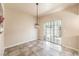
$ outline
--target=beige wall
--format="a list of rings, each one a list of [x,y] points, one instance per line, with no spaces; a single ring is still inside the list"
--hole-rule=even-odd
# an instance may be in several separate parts
[[[35,22],[35,18],[34,17],[29,15],[26,13],[21,12],[9,9],[8,6],[3,5],[6,7],[4,7],[5,9],[5,31],[4,29],[5,35],[4,33],[5,37],[4,35],[5,39],[5,45],[6,49],[8,47],[16,46],[15,45],[23,43],[34,40],[38,39],[37,38],[37,36],[36,31],[37,31],[34,26]]]
[[[34,27],[35,22],[35,18],[32,16],[28,15],[25,13],[13,10],[7,9],[9,8],[5,6],[5,47],[7,47],[14,46],[14,45],[26,42],[33,40],[35,40],[37,36],[36,33],[36,29]],[[57,19],[62,19],[62,27],[63,31],[62,36],[62,44],[68,47],[76,48],[77,49],[79,45],[78,44],[79,40],[78,36],[79,38],[79,25],[78,27],[79,23],[79,16],[77,15],[75,15],[71,13],[66,12],[62,11],[64,12],[58,12],[54,14],[48,15],[40,18],[39,21],[40,26],[39,30],[39,34],[37,35],[39,35],[39,39],[43,39],[43,33],[44,35],[43,30],[43,24],[48,21],[50,20]]]
[[[67,46],[78,49],[78,45],[79,35],[79,25],[78,27],[79,23],[79,16],[74,14],[68,13],[66,11],[65,16],[63,16],[62,24],[63,26],[62,25],[63,29],[63,33],[62,36],[63,34],[62,39],[62,45],[63,43],[66,47]]]
[[[39,29],[40,33],[39,31],[39,37],[40,39],[44,39],[43,34],[44,34],[43,31],[43,23],[48,22],[46,21],[52,20],[58,18],[56,19],[61,19],[62,21],[62,45],[64,45],[64,46],[77,49],[79,45],[78,44],[79,40],[78,36],[79,38],[79,16],[77,15],[75,15],[71,13],[66,12],[62,11],[64,12],[59,12],[45,16],[40,18],[40,22],[39,20],[40,26],[40,31]]]

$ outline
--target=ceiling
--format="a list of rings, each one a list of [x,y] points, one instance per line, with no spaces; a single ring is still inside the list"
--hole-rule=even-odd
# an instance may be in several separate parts
[[[79,3],[75,3],[77,4],[70,6],[66,8],[65,7],[65,11],[71,12],[72,13],[76,15],[79,15]]]
[[[69,5],[73,5],[72,4],[64,3],[39,3],[38,9],[38,13],[40,17],[41,16],[49,14],[54,12],[59,11],[63,9]],[[28,13],[31,15],[36,16],[36,4],[34,3],[5,3],[4,5],[5,7],[10,9],[14,11],[14,10],[17,11]]]

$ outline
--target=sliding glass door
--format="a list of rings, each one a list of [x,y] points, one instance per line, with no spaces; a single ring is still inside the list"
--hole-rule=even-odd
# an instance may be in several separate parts
[[[50,21],[44,24],[44,38],[47,42],[48,41],[58,44],[61,44],[61,20],[52,20],[54,21]]]

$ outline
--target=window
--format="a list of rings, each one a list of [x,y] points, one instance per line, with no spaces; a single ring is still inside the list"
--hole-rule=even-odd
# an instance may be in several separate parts
[[[47,42],[48,41],[58,44],[61,44],[61,20],[52,20],[54,21],[50,21],[44,24],[44,38]]]

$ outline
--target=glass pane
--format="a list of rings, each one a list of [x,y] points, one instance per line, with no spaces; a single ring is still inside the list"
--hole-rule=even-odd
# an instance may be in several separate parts
[[[53,20],[55,21],[51,21],[44,24],[44,31],[45,33],[44,32],[45,38],[45,40],[53,42],[59,44],[61,43],[61,20]]]

